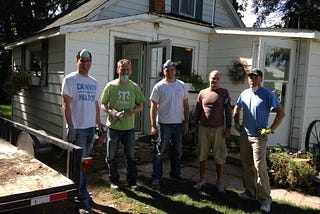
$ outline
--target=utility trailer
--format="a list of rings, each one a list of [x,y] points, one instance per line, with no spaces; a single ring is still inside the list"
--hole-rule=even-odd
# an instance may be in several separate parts
[[[79,188],[81,164],[81,156],[82,148],[57,138],[49,136],[42,132],[25,126],[20,124],[0,117],[0,169],[0,213],[74,213],[76,210],[76,205],[74,199],[78,194]],[[16,140],[13,134],[18,132],[25,135],[26,133],[38,138],[44,139],[47,143],[55,145],[67,151],[66,176],[51,168],[22,149],[14,145]],[[37,145],[34,143],[34,150],[37,151]]]

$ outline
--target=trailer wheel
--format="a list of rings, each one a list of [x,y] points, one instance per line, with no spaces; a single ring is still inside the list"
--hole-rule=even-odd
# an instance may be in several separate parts
[[[47,159],[51,159],[52,154],[52,145],[44,140],[33,135],[28,133],[28,132],[23,131],[18,135],[16,146],[21,149],[25,151],[30,155],[42,161],[46,160]],[[44,134],[46,134],[44,130]]]
[[[30,134],[24,131],[22,131],[19,135],[17,139],[17,141],[16,146],[21,149],[23,150],[33,157],[35,157],[35,143],[33,139]]]

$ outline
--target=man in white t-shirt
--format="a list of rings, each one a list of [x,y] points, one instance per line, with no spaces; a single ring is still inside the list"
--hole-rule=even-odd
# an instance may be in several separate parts
[[[92,56],[90,52],[84,49],[78,52],[76,56],[77,71],[70,73],[63,78],[62,89],[62,98],[64,113],[68,127],[67,132],[68,141],[74,143],[82,148],[82,158],[87,158],[90,154],[94,138],[96,127],[96,123],[101,129],[100,114],[98,101],[99,97],[98,92],[98,85],[96,79],[92,77],[88,74],[92,61]],[[80,183],[80,193],[78,198],[79,202],[79,208],[84,210],[90,212],[90,197],[87,188],[86,176],[85,172],[81,172]]]
[[[163,65],[163,73],[165,77],[155,85],[150,96],[151,104],[150,114],[151,124],[151,134],[157,134],[158,130],[157,121],[160,128],[160,142],[154,146],[153,170],[152,177],[152,186],[156,189],[160,189],[160,180],[162,176],[162,155],[168,143],[170,147],[170,160],[171,166],[170,177],[181,183],[187,181],[181,177],[181,170],[180,165],[182,145],[182,136],[188,132],[189,114],[188,93],[184,83],[175,77],[176,71],[174,64],[171,60],[167,60]]]

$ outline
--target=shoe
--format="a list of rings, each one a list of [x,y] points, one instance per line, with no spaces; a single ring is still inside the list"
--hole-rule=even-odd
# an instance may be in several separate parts
[[[178,177],[171,177],[172,180],[179,184],[183,184],[188,182],[188,180],[187,179],[180,176]]]
[[[114,190],[119,190],[119,185],[115,183],[110,183],[110,188]]]
[[[79,214],[89,214],[92,212],[88,209],[82,208],[79,209]]]
[[[140,186],[136,184],[132,185],[130,185],[131,190],[136,191],[138,191],[140,188]]]
[[[160,183],[159,179],[154,179],[152,182],[152,188],[155,189],[160,190]]]
[[[199,190],[203,188],[205,186],[206,182],[207,181],[198,180],[200,181],[196,181],[198,182],[193,186],[194,188]]]
[[[216,187],[218,192],[221,193],[225,193],[225,189],[224,185],[220,182],[218,182],[217,184],[216,182]]]
[[[242,193],[238,193],[238,195],[241,199],[248,200],[256,200],[250,196],[245,192],[240,192]]]
[[[270,211],[271,204],[267,203],[263,203],[262,205],[261,203],[260,210],[264,212],[269,213]]]

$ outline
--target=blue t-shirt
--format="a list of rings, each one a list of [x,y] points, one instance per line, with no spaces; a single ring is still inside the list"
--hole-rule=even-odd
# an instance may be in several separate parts
[[[267,128],[268,124],[269,114],[274,108],[281,107],[281,105],[275,95],[267,88],[261,87],[254,93],[251,88],[244,90],[240,95],[236,103],[237,106],[243,109],[243,113],[242,130],[243,133],[249,136],[258,136],[257,131],[258,128]]]

